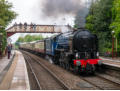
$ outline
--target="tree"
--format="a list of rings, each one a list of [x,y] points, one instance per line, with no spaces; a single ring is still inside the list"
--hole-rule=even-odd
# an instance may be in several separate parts
[[[20,38],[16,41],[19,42],[30,42],[40,40],[44,39],[43,38],[43,36],[41,35],[36,35],[38,36],[34,35],[27,35],[24,37],[18,37]]]
[[[119,38],[120,40],[120,0],[114,0],[113,4],[112,13],[112,22],[110,26],[111,29],[115,31],[115,36],[117,39],[119,44],[120,42]],[[118,50],[120,50],[120,45],[118,45]]]
[[[112,22],[110,26],[111,29],[115,31],[115,33],[116,37],[120,38],[120,0],[114,0],[113,4],[112,13]]]
[[[11,10],[12,6],[12,4],[5,0],[0,0],[0,25],[4,27],[4,28],[16,17],[16,13],[15,12]]]
[[[111,11],[113,4],[113,0],[96,0],[96,1],[92,3],[89,13],[86,19],[86,28],[90,30],[92,32],[96,34],[97,34],[97,35],[99,39],[99,50],[100,52],[104,52],[108,50],[111,50],[112,46],[111,42],[112,38],[111,33],[111,29],[109,27],[112,21],[112,11]]]
[[[96,33],[97,33],[95,26],[95,21],[96,17],[95,19],[96,16],[95,16],[97,12],[99,2],[97,0],[94,2],[92,2],[89,12],[88,16],[86,18],[86,23],[85,27],[91,31],[91,32]]]
[[[2,46],[2,51],[4,51],[6,46],[7,41],[5,40],[7,40],[6,37],[6,30],[5,32],[6,25],[7,27],[9,23],[15,18],[17,14],[13,11],[11,10],[12,6],[12,4],[5,0],[0,0],[0,33],[4,34],[3,35]]]

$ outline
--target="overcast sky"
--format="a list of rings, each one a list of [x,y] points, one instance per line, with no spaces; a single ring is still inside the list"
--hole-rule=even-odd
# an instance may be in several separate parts
[[[40,3],[41,5],[43,0],[7,0],[13,4],[13,6],[12,10],[14,10],[18,15],[16,19],[14,20],[13,21],[9,26],[12,26],[15,22],[20,23],[20,22],[22,23],[26,22],[30,24],[31,22],[37,24],[43,24],[41,25],[46,24],[56,24],[60,25],[67,24],[73,24],[74,18],[72,15],[65,15],[57,19],[46,19],[42,17],[41,18],[42,12],[42,7],[40,7]],[[21,34],[16,34],[11,37],[13,43],[16,41]],[[66,20],[63,20],[63,18],[66,18]],[[86,0],[82,0],[84,1]]]

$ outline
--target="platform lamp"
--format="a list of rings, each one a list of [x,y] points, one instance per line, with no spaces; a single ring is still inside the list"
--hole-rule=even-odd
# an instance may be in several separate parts
[[[118,40],[116,35],[115,38],[116,43],[115,41],[116,46],[116,50],[115,55],[117,57],[118,45]]]
[[[117,51],[118,53],[118,40],[116,36],[116,58],[118,54]]]
[[[112,58],[114,58],[114,42],[115,34],[114,36],[115,32],[113,29],[112,34]]]

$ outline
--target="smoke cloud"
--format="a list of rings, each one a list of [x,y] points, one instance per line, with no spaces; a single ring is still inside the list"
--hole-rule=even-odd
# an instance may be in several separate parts
[[[84,27],[85,23],[85,18],[89,11],[88,7],[85,5],[89,4],[84,2],[87,0],[44,0],[42,3],[42,8],[43,16],[47,18],[51,18],[58,19],[60,17],[64,17],[66,15],[73,15],[71,16],[75,17],[75,24],[80,25],[78,26]],[[90,2],[89,3],[90,5]]]
[[[44,0],[42,6],[43,6],[42,11],[43,12],[45,16],[52,17],[59,17],[59,16],[67,14],[68,15],[69,14],[76,15],[76,13],[82,9],[84,9],[85,8],[83,4],[83,0]]]
[[[75,24],[79,27],[85,27],[86,19],[86,15],[87,15],[89,11],[86,7],[85,9],[81,10],[76,13],[75,22]]]

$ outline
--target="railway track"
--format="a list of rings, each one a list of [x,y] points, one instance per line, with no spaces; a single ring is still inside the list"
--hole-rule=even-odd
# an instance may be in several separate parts
[[[103,77],[99,75],[96,74],[92,76],[84,76],[86,77],[78,75],[77,76],[81,79],[82,79],[95,87],[100,90],[119,90],[120,89],[119,85],[120,87],[120,84],[105,78],[106,77]],[[34,58],[33,55],[29,55],[31,54],[29,53],[26,55],[30,54],[28,55],[31,56],[33,58]],[[65,89],[69,89],[66,85],[65,88]],[[39,60],[39,58],[35,58],[38,60]],[[40,61],[37,61],[38,64]],[[36,61],[34,59],[32,60]],[[25,53],[26,53],[26,52],[25,51]],[[49,69],[48,68],[48,70],[49,70]],[[73,72],[72,71],[72,73],[73,73]]]
[[[97,74],[93,75],[95,76],[88,76],[84,77],[80,76],[80,78],[95,86],[96,87],[101,90],[120,90],[120,84],[110,80],[111,79],[108,79]]]
[[[29,62],[27,57],[24,57],[27,65],[27,69],[29,74],[30,84],[30,85],[31,90],[38,90],[42,89],[40,84],[34,71],[32,66]],[[31,83],[35,83],[33,84],[31,84]],[[24,56],[25,56],[25,55],[24,54]]]
[[[37,89],[44,90],[59,90],[57,89],[64,90],[68,90],[69,88],[65,83],[61,81],[58,77],[45,66],[35,57],[32,56],[26,52],[23,52],[25,59],[29,66],[31,70],[32,74],[33,74],[36,81],[37,87]]]

